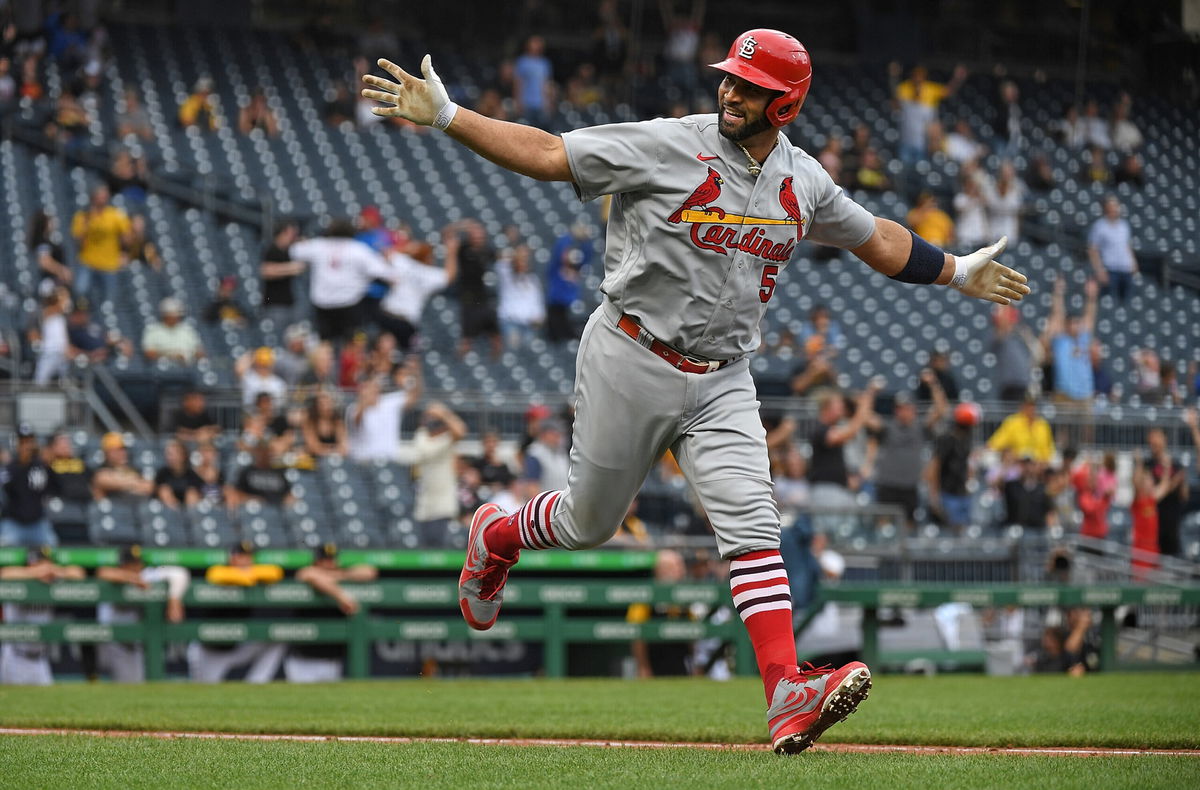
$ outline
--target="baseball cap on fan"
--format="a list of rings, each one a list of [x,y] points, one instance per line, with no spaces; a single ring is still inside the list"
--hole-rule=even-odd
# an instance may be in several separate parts
[[[18,440],[33,438],[36,438],[36,434],[31,425],[27,422],[22,422],[17,425],[16,436]]]

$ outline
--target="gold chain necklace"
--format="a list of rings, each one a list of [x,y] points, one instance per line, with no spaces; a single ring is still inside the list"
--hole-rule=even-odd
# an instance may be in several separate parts
[[[751,176],[756,177],[760,175],[762,171],[762,166],[749,152],[741,143],[734,141],[737,146],[743,153],[746,157],[748,161],[748,171]],[[779,143],[777,137],[771,149],[772,152],[774,147]],[[770,151],[768,151],[768,156],[770,155]]]

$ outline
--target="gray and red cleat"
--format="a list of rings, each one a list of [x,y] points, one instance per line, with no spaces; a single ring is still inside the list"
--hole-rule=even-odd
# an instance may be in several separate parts
[[[502,594],[509,570],[517,561],[519,554],[510,559],[497,556],[488,550],[484,541],[484,531],[492,523],[507,516],[499,506],[489,503],[478,508],[473,517],[470,529],[463,569],[459,581],[459,595],[460,609],[468,625],[475,630],[489,630],[497,619],[502,601]]]
[[[860,662],[853,662],[833,671],[827,667],[816,668],[806,663],[807,669],[793,667],[780,678],[775,687],[767,714],[772,745],[776,754],[796,754],[808,748],[831,726],[847,718],[868,695],[871,684],[871,674],[866,665]]]

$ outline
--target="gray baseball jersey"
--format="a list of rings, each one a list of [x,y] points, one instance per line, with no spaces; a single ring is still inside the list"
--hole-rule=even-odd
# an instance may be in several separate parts
[[[709,359],[726,359],[753,351],[759,346],[759,324],[774,291],[775,277],[793,259],[799,238],[848,249],[869,240],[875,229],[873,216],[846,196],[816,161],[782,135],[756,178],[749,173],[746,153],[719,133],[716,114],[592,127],[564,133],[563,140],[577,192],[584,201],[606,194],[615,195],[608,227],[603,292],[620,310],[633,316],[652,334],[685,353]]]

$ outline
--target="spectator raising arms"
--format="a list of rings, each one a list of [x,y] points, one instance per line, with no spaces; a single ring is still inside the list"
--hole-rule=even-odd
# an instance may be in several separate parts
[[[423,548],[448,548],[449,526],[458,514],[457,480],[455,472],[457,443],[467,435],[467,425],[443,403],[433,402],[426,407],[413,441],[413,468],[417,483],[414,516]]]
[[[953,95],[966,79],[968,70],[961,65],[955,67],[950,83],[944,84],[927,80],[927,70],[922,66],[914,66],[910,73],[910,78],[900,83],[901,64],[893,62],[888,66],[888,76],[893,88],[894,96],[899,112],[900,138],[900,157],[907,166],[926,158],[927,150],[926,132],[929,124],[937,118],[937,108],[943,100]]]
[[[420,326],[425,305],[432,296],[452,284],[458,276],[458,262],[459,238],[453,233],[444,233],[445,267],[439,267],[433,263],[431,247],[425,243],[411,248],[412,254],[393,252],[387,256],[400,286],[391,288],[381,303],[380,327],[395,337],[399,347],[405,351],[411,350]]]
[[[292,260],[289,249],[298,239],[298,229],[294,223],[285,222],[276,229],[271,243],[263,254],[259,269],[261,284],[263,317],[271,320],[276,330],[293,322],[295,301],[294,282],[307,266],[303,261]]]
[[[403,368],[398,370],[395,379],[398,389],[392,392],[382,393],[382,381],[377,377],[370,377],[360,385],[357,399],[350,406],[348,412],[348,454],[354,461],[395,460],[397,454],[401,423],[404,411],[412,407],[419,399],[423,390],[419,360],[410,357]]]
[[[394,271],[383,257],[361,241],[356,240],[354,225],[347,219],[337,219],[330,224],[324,236],[295,243],[288,249],[291,260],[307,262],[311,267],[310,300],[313,306],[317,331],[321,339],[340,343],[350,336],[364,321],[358,308],[373,280],[379,279],[391,282],[395,279]]]

